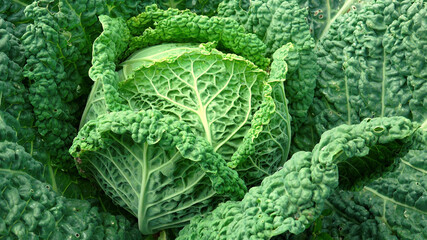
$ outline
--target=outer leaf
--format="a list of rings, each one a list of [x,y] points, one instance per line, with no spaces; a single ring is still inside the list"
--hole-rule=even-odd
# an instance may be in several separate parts
[[[24,173],[7,169],[0,169],[0,185],[2,189],[0,196],[0,236],[12,239],[30,239],[41,238],[46,239],[50,238],[85,239],[122,239],[126,238],[137,239],[142,239],[137,229],[131,226],[129,222],[122,216],[115,216],[105,213],[99,213],[97,208],[90,205],[87,201],[71,199],[67,199],[58,195],[52,190],[50,185],[39,181]]]
[[[120,213],[126,216],[130,216],[126,211],[114,205],[110,199],[104,194],[96,182],[85,179],[78,175],[73,175],[53,165],[50,160],[43,147],[42,143],[38,138],[33,129],[27,129],[20,125],[19,121],[14,117],[6,112],[0,111],[0,141],[8,141],[1,147],[0,160],[0,166],[4,168],[26,172],[38,180],[50,185],[52,190],[55,191],[58,196],[62,196],[68,198],[87,200],[91,202],[93,206],[101,207],[105,211],[112,213]],[[22,134],[30,134],[23,138]]]
[[[312,152],[299,152],[295,154],[284,164],[283,168],[271,176],[264,179],[260,187],[251,188],[241,202],[231,201],[221,204],[218,208],[205,216],[196,216],[180,233],[179,240],[186,239],[269,239],[274,236],[287,232],[298,234],[304,231],[306,227],[319,217],[324,207],[325,202],[341,181],[341,177],[349,177],[349,175],[341,174],[342,170],[348,169],[352,167],[360,168],[366,163],[371,163],[373,156],[380,157],[384,152],[375,150],[383,147],[387,149],[399,142],[400,151],[406,151],[412,140],[415,131],[419,126],[402,117],[393,118],[380,118],[364,121],[357,125],[342,125],[324,133],[321,139]],[[376,169],[371,169],[360,175],[354,175],[355,179],[362,181],[377,176]],[[386,159],[376,158],[380,166],[386,167],[392,164]]]
[[[26,27],[31,21],[31,19],[27,18],[24,13],[24,11],[25,7],[26,7],[34,1],[30,0],[22,0],[18,1],[8,0],[0,0],[0,18],[2,18],[7,21],[11,23],[15,26],[15,34],[18,38],[22,36],[25,32],[26,31]]]
[[[24,85],[25,81],[22,72],[22,68],[25,63],[24,50],[19,40],[16,36],[17,34],[16,30],[12,24],[0,18],[0,110],[4,111],[20,121],[20,125],[24,128],[19,130],[19,142],[24,145],[34,134],[32,129],[34,122],[34,115],[32,111],[32,107],[28,101],[28,91]]]
[[[116,216],[106,213],[101,213],[87,201],[74,199],[67,199],[56,192],[53,186],[44,182],[43,165],[37,161],[18,144],[18,133],[13,129],[20,125],[13,117],[4,112],[0,112],[0,188],[0,233],[0,238],[9,239],[85,239],[122,239],[126,238],[137,239],[141,238],[137,229],[131,226],[131,223],[122,216]]]
[[[87,201],[71,199],[67,199],[56,194],[48,184],[39,181],[24,173],[14,172],[7,169],[0,169],[0,186],[3,190],[0,196],[0,236],[12,239],[32,239],[41,238],[46,239],[50,238],[55,239],[122,239],[126,238],[137,239],[141,239],[139,232],[122,216],[115,216],[105,213],[99,213],[97,208],[90,205]]]
[[[12,116],[0,110],[0,169],[6,169],[15,170],[27,173],[39,180],[44,180],[43,171],[43,165],[39,162],[34,160],[31,155],[27,153],[23,147],[17,143],[18,141],[18,134],[15,130],[16,128],[20,129],[19,123]]]
[[[226,166],[226,162],[217,154],[206,140],[193,134],[188,125],[169,117],[163,117],[158,111],[123,111],[103,115],[94,120],[90,121],[81,129],[70,150],[79,165],[82,164],[82,171],[90,171],[109,196],[121,206],[127,209],[138,218],[140,231],[145,234],[151,234],[163,229],[182,226],[194,216],[211,209],[218,200],[218,195],[224,195],[234,198],[241,198],[246,189],[242,180],[238,178],[237,173]]]
[[[74,126],[78,109],[78,105],[71,102],[83,93],[81,91],[84,75],[85,67],[84,57],[81,51],[87,50],[89,45],[82,30],[75,35],[69,35],[73,38],[67,39],[66,35],[60,34],[61,30],[64,30],[71,34],[77,24],[81,20],[74,15],[70,16],[70,21],[62,22],[61,17],[64,12],[67,14],[72,12],[69,5],[62,4],[60,13],[50,12],[48,8],[55,4],[53,1],[36,2],[29,6],[26,11],[27,17],[34,19],[34,23],[30,25],[26,33],[23,37],[23,43],[26,48],[26,58],[29,59],[25,67],[25,76],[29,78],[32,83],[30,90],[30,100],[34,108],[37,120],[36,125],[40,134],[44,139],[49,152],[58,160],[67,158],[65,149],[72,140],[72,136],[76,133]],[[47,41],[48,36],[56,36],[57,41]],[[71,165],[64,164],[64,169],[70,169]],[[43,3],[47,4],[52,3],[52,5],[44,6]],[[78,39],[74,44],[77,35]]]
[[[421,54],[420,50],[425,44],[426,23],[420,19],[425,19],[427,7],[423,1],[375,1],[370,4],[363,5],[360,10],[354,11],[337,18],[330,28],[327,35],[317,44],[318,62],[322,69],[317,81],[317,95],[314,100],[312,112],[314,119],[314,133],[318,136],[327,130],[344,123],[348,124],[357,123],[368,117],[395,116],[404,116],[422,123],[426,117],[427,76],[425,72],[426,59]]]
[[[52,157],[52,163],[67,171],[73,168],[71,161],[67,161],[68,157],[67,149],[71,144],[72,138],[76,133],[77,120],[81,110],[81,96],[87,94],[89,90],[89,84],[87,74],[91,57],[91,48],[93,40],[101,31],[97,16],[104,14],[129,17],[136,14],[140,8],[137,1],[106,1],[84,0],[73,1],[59,0],[39,0],[28,6],[25,11],[26,17],[32,20],[22,38],[22,42],[25,48],[26,64],[24,70],[24,74],[31,84],[30,89],[30,101],[34,108],[37,130],[45,143],[45,146]]]
[[[40,180],[44,180],[42,173],[43,169],[43,165],[39,162],[32,159],[31,155],[27,153],[23,147],[18,144],[18,134],[15,130],[15,128],[19,128],[19,124],[13,117],[6,113],[0,110],[0,128],[1,132],[0,137],[0,168],[3,169],[18,170],[29,174]]]
[[[317,41],[321,39],[327,35],[330,28],[339,17],[351,11],[356,11],[362,7],[361,5],[366,1],[362,0],[324,0],[320,1],[316,0],[309,0],[308,3],[309,12],[309,16],[308,20],[310,25],[310,30],[312,33],[315,40]]]
[[[305,20],[306,14],[305,9],[300,7],[297,1],[260,0],[252,1],[251,2],[247,11],[242,8],[239,0],[228,0],[222,2],[219,7],[219,16],[233,18],[243,25],[247,31],[256,34],[267,46],[266,54],[270,56],[279,48],[289,42],[293,43],[297,49],[311,49],[315,46],[313,40],[310,36],[310,32]]]
[[[79,175],[67,173],[55,162],[46,149],[43,142],[34,125],[35,119],[33,109],[28,98],[29,92],[27,88],[28,80],[23,77],[22,68],[25,63],[24,50],[19,39],[15,36],[17,31],[11,23],[4,21],[0,19],[0,99],[1,120],[13,130],[14,140],[28,152],[30,156],[38,161],[43,163],[42,178],[36,178],[50,184],[55,192],[63,196],[84,199],[97,199],[101,196],[101,191],[95,184],[83,179]],[[113,204],[108,203],[108,199],[101,199],[102,204],[108,207]],[[5,135],[9,134],[6,130]],[[116,209],[114,207],[108,210]]]
[[[425,230],[427,225],[427,136],[424,130],[424,136],[420,136],[419,142],[412,146],[410,151],[403,158],[398,159],[399,163],[392,171],[388,172],[378,179],[368,184],[359,191],[355,192],[347,191],[339,191],[332,195],[328,200],[327,207],[332,210],[332,214],[323,218],[323,230],[331,234],[334,238],[357,239],[363,238],[368,239],[423,239],[427,237]]]
[[[394,31],[399,31],[399,27],[405,27],[401,34],[404,35],[403,44],[405,50],[406,50],[405,54],[406,62],[409,66],[410,73],[408,77],[408,82],[413,90],[413,98],[409,102],[409,107],[411,110],[413,119],[419,122],[424,122],[427,118],[427,71],[426,69],[427,63],[425,56],[425,47],[427,44],[427,21],[425,20],[427,16],[427,8],[425,2],[422,8],[421,6],[421,2],[412,5],[410,9],[408,9],[408,16],[413,20],[408,22],[400,22],[398,21],[393,24],[393,31],[390,31],[389,37],[393,35]],[[394,42],[390,42],[388,46],[398,43],[396,39]],[[410,24],[414,24],[410,30],[406,28]],[[398,59],[395,60],[397,63]],[[410,33],[405,32],[410,31]]]

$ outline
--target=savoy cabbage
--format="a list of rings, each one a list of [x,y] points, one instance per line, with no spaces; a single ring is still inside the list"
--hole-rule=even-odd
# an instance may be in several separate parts
[[[427,5],[424,0],[214,0],[106,0],[0,0],[0,239],[426,239],[427,217],[427,105],[426,43],[427,39]]]
[[[246,54],[250,51],[254,54],[251,59],[263,67],[269,60],[261,55],[264,46],[260,40],[251,34],[245,34],[243,28],[234,31],[237,22],[227,19],[198,16],[190,12],[171,9],[164,11],[154,5],[147,7],[146,12],[130,19],[126,24],[123,20],[100,16],[104,31],[94,43],[93,67],[88,72],[98,87],[93,88],[82,122],[82,127],[69,152],[78,159],[80,171],[88,171],[94,176],[107,193],[121,206],[127,209],[139,219],[139,226],[142,233],[149,234],[165,228],[177,227],[187,223],[192,217],[210,210],[219,197],[223,196],[240,199],[246,189],[244,181],[248,187],[260,182],[263,177],[271,174],[285,162],[289,149],[290,116],[287,112],[283,84],[286,68],[287,49],[281,50],[273,57],[270,75],[260,67],[244,58],[231,53],[224,53],[215,49],[215,45],[220,44],[234,52]],[[115,67],[116,62],[132,48],[156,44],[159,38],[166,41],[174,40],[172,32],[179,31],[175,24],[179,19],[180,23],[204,21],[208,27],[201,25],[182,33],[176,40],[215,41],[204,44],[161,44],[139,50]],[[260,48],[253,49],[235,44],[236,37],[241,41],[256,44]],[[138,26],[154,20],[153,27],[141,32],[144,26]],[[151,34],[156,31],[160,33],[167,31],[165,35]],[[106,56],[110,57],[110,62],[106,61]],[[152,41],[150,36],[157,36]]]

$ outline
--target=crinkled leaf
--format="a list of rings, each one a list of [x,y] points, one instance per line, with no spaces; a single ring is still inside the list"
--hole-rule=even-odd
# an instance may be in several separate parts
[[[34,239],[38,238],[69,239],[142,239],[138,229],[122,216],[115,216],[108,213],[103,213],[99,212],[97,207],[91,206],[89,202],[82,200],[64,198],[53,191],[50,185],[42,182],[23,172],[0,168],[0,187],[2,191],[0,195],[0,236],[4,236],[16,239]],[[1,142],[2,148],[5,143]]]
[[[184,10],[184,9],[188,9],[198,14],[210,16],[216,14],[218,4],[222,1],[218,0],[150,0],[148,1],[144,1],[147,5],[151,4],[155,4],[161,8],[165,10],[169,8],[174,8]]]
[[[245,27],[246,31],[256,34],[267,46],[266,55],[271,56],[278,48],[292,42],[293,46],[287,57],[288,71],[285,83],[285,89],[286,95],[289,101],[289,112],[292,117],[292,131],[295,132],[306,118],[308,109],[312,103],[315,85],[315,79],[319,71],[316,61],[316,57],[314,51],[314,41],[310,35],[309,28],[306,21],[307,15],[306,9],[300,6],[297,1],[259,0],[255,1],[251,1],[247,11],[240,1],[236,0],[223,1],[219,6],[218,11],[219,16],[231,18],[236,20]]]
[[[327,202],[327,206],[333,213],[324,217],[322,221],[323,231],[329,233],[334,238],[357,239],[363,238],[378,239],[422,239],[427,237],[425,230],[427,226],[427,152],[426,148],[427,140],[425,131],[423,138],[418,146],[412,146],[408,153],[403,157],[399,159],[395,159],[398,163],[395,168],[365,186],[359,191],[338,191],[331,196]]]
[[[123,216],[114,216],[108,213],[102,213],[88,201],[66,198],[57,191],[56,187],[45,182],[47,176],[43,173],[46,166],[32,158],[18,142],[18,134],[14,129],[20,129],[19,122],[6,112],[0,111],[0,189],[3,189],[0,193],[0,237],[6,237],[6,239],[34,239],[41,238],[46,239],[50,238],[59,239],[63,238],[72,239],[122,239],[126,238],[137,239],[142,238],[136,227]]]
[[[265,56],[265,52],[266,46],[253,34],[248,33],[238,22],[228,18],[208,17],[195,14],[189,11],[180,11],[176,9],[160,10],[155,4],[146,8],[146,11],[135,17],[131,18],[127,21],[128,26],[134,36],[131,40],[127,54],[128,56],[135,51],[146,47],[167,42],[218,42],[220,46],[234,53],[242,56],[246,58],[262,68],[266,68],[270,62]]]
[[[138,218],[140,232],[147,234],[151,234],[163,229],[183,226],[194,216],[210,210],[220,200],[224,200],[223,196],[234,198],[242,197],[246,189],[245,185],[236,172],[227,167],[226,163],[205,139],[192,133],[189,126],[182,122],[170,117],[163,117],[160,112],[148,110],[142,110],[138,112],[132,111],[114,112],[100,116],[95,120],[90,121],[81,129],[72,146],[70,152],[76,159],[82,173],[87,172],[94,176],[104,190],[116,203],[125,208]]]
[[[357,123],[367,117],[398,116],[403,116],[422,123],[426,117],[427,75],[425,69],[427,61],[421,50],[426,43],[426,33],[427,26],[425,22],[427,6],[421,1],[373,1],[355,10],[338,17],[331,25],[327,34],[317,44],[318,63],[322,70],[317,80],[316,95],[314,99],[311,113],[315,120],[308,124],[317,137],[327,130],[344,123],[348,124]]]
[[[34,1],[32,0],[22,0],[18,1],[8,0],[0,0],[0,18],[1,18],[13,24],[15,28],[15,35],[19,38],[24,34],[26,30],[26,26],[30,23],[31,23],[31,19],[25,16],[24,9]]]
[[[315,0],[307,0],[308,4],[309,14],[308,20],[313,37],[317,41],[321,39],[327,35],[330,28],[339,17],[351,11],[354,11],[361,8],[361,5],[366,1],[362,0],[321,0],[323,1]]]
[[[22,43],[25,49],[26,64],[24,68],[24,76],[29,79],[30,87],[29,101],[34,108],[35,120],[35,125],[39,134],[43,140],[45,146],[51,157],[52,164],[60,167],[66,171],[73,171],[72,161],[67,161],[69,157],[67,150],[71,144],[73,136],[77,133],[76,126],[83,107],[81,102],[89,92],[91,83],[87,75],[92,52],[92,44],[95,38],[101,31],[98,16],[104,14],[128,17],[135,15],[141,11],[141,3],[137,1],[123,1],[115,0],[105,1],[83,0],[74,1],[56,0],[40,0],[32,3],[25,8],[25,16],[33,22],[28,26],[22,38]]]
[[[298,234],[302,232],[319,217],[323,210],[327,199],[340,184],[341,178],[348,177],[351,171],[346,174],[342,174],[343,169],[363,166],[363,163],[371,164],[373,155],[371,149],[381,148],[400,143],[399,147],[402,152],[407,151],[413,140],[414,133],[419,125],[401,117],[368,119],[357,125],[342,125],[324,133],[321,139],[312,152],[299,152],[295,154],[284,164],[283,168],[271,176],[265,178],[259,187],[252,187],[241,202],[231,201],[220,204],[218,208],[204,216],[197,216],[181,231],[178,239],[269,239],[274,236],[287,232]],[[363,175],[355,174],[355,179],[365,182],[371,178],[378,177],[377,169],[360,169],[366,171]],[[372,151],[378,154],[378,164],[388,168],[391,164],[387,159],[381,159],[380,152]]]
[[[44,142],[38,133],[35,124],[34,112],[28,98],[29,92],[27,87],[28,81],[22,74],[22,68],[25,63],[24,50],[20,41],[15,35],[18,30],[10,23],[0,19],[0,94],[1,98],[0,111],[0,115],[1,121],[9,128],[1,130],[3,139],[17,143],[15,148],[20,152],[27,151],[30,158],[33,158],[43,164],[43,168],[40,173],[40,177],[33,176],[40,180],[45,181],[51,185],[54,191],[63,196],[68,197],[82,199],[90,199],[96,201],[110,210],[114,210],[118,209],[106,198],[102,199],[102,192],[96,184],[84,179],[70,169],[65,170],[54,161],[51,154],[47,150]],[[17,159],[16,166],[22,166],[22,164],[18,164],[19,157],[9,158],[12,159]],[[68,160],[74,168],[71,156]],[[14,154],[10,151],[4,154]],[[16,153],[18,157],[21,154]]]

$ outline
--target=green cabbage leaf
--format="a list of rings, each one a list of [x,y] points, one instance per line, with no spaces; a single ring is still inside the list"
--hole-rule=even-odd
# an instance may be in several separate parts
[[[321,216],[322,212],[331,205],[329,199],[341,200],[336,197],[339,191],[349,189],[356,190],[362,186],[366,185],[363,191],[367,191],[380,195],[377,191],[393,191],[393,186],[405,186],[389,184],[390,188],[382,189],[375,187],[381,181],[398,181],[390,179],[391,175],[401,174],[400,163],[407,164],[408,158],[413,158],[413,152],[419,147],[425,147],[426,141],[426,131],[418,124],[402,117],[381,118],[367,119],[356,125],[341,125],[324,133],[320,141],[314,148],[312,152],[299,152],[295,154],[284,164],[283,168],[271,176],[265,178],[259,187],[252,187],[241,201],[230,201],[220,204],[218,208],[208,214],[195,217],[180,233],[178,239],[268,239],[285,233],[300,234],[317,219]],[[410,232],[415,236],[425,229],[425,197],[415,193],[416,199],[405,199],[405,204],[400,204],[388,198],[378,198],[378,206],[369,206],[375,214],[377,210],[391,215],[387,220],[396,228],[388,233],[393,233],[403,227],[399,237],[413,229],[417,232]],[[367,237],[366,232],[356,232],[361,229],[366,230],[364,225],[369,225],[373,231],[377,227],[384,228],[381,221],[388,222],[383,219],[370,219],[369,223],[364,221],[369,213],[359,216],[358,205],[349,204],[345,201],[339,204],[344,214],[337,212],[340,217],[323,218],[324,222],[335,224],[334,220],[341,221],[340,230],[351,231],[352,235],[340,235],[336,237]],[[420,175],[412,174],[406,177],[412,188],[423,195],[421,182],[409,182]],[[360,199],[365,203],[373,204],[372,195],[368,199],[364,193]],[[419,154],[414,164],[423,162]],[[415,171],[423,173],[421,168]],[[413,195],[413,191],[402,190],[408,192]],[[407,223],[402,227],[398,223]],[[373,235],[377,238],[384,235]],[[404,216],[394,216],[400,213]],[[387,179],[381,177],[383,173]],[[387,208],[388,203],[393,206]],[[421,144],[417,143],[421,138]],[[325,227],[331,226],[325,223]]]
[[[7,239],[115,239],[141,239],[141,235],[135,223],[129,221],[122,215],[113,215],[104,211],[100,211],[98,207],[89,201],[72,198],[67,198],[57,191],[57,187],[47,183],[44,171],[46,167],[40,162],[35,160],[19,143],[19,134],[14,129],[20,129],[19,122],[12,116],[6,112],[0,110],[0,189],[2,189],[0,196],[0,237]]]
[[[317,79],[316,95],[309,113],[312,120],[304,125],[303,131],[293,139],[297,148],[308,150],[316,143],[323,132],[341,124],[351,124],[358,123],[364,119],[374,117],[402,116],[421,123],[427,118],[426,111],[427,83],[426,65],[427,61],[423,53],[427,41],[426,34],[427,26],[425,22],[427,7],[423,1],[386,1],[380,0],[358,5],[355,9],[338,17],[331,23],[328,31],[318,41],[316,48],[318,64],[322,69]]]
[[[218,15],[220,16],[234,19],[244,26],[247,31],[256,34],[267,46],[266,52],[267,56],[271,56],[276,50],[288,43],[292,43],[294,47],[289,53],[287,59],[288,71],[284,87],[286,95],[289,101],[289,112],[292,118],[292,133],[296,132],[307,117],[307,112],[313,100],[316,81],[316,77],[320,69],[318,68],[314,51],[314,41],[310,34],[310,30],[307,21],[307,12],[305,8],[300,6],[297,0],[288,1],[262,0],[250,1],[249,5],[243,3],[243,1],[235,0],[226,0],[221,3],[218,8]]]

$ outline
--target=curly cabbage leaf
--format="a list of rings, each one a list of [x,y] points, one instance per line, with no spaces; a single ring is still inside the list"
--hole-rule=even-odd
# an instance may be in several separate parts
[[[101,212],[88,201],[62,197],[53,186],[45,182],[44,165],[32,158],[31,154],[27,153],[23,146],[18,144],[19,138],[15,128],[19,128],[19,122],[5,112],[0,111],[0,186],[0,228],[0,238],[11,239],[59,239],[63,238],[70,239],[122,239],[126,238],[141,239],[141,235],[136,227],[123,216],[115,216],[105,212]]]
[[[23,72],[29,83],[29,101],[34,108],[35,126],[54,165],[58,166],[66,171],[73,171],[74,167],[72,161],[69,161],[68,148],[71,144],[73,137],[77,132],[76,126],[83,107],[81,102],[89,92],[91,83],[87,75],[90,64],[92,44],[97,35],[102,31],[97,17],[102,14],[129,17],[137,14],[141,9],[139,1],[105,1],[83,0],[74,1],[58,0],[38,0],[27,6],[24,11],[26,18],[32,20],[22,37],[22,45],[24,45],[26,62]]]
[[[404,157],[394,160],[398,162],[391,171],[387,172],[379,178],[365,185],[358,191],[336,191],[328,200],[326,205],[327,212],[322,219],[321,224],[322,231],[328,233],[334,238],[357,239],[363,238],[376,239],[422,239],[427,237],[425,230],[427,226],[427,140],[426,129],[420,129],[418,137],[411,146],[409,151]]]
[[[413,150],[408,153],[408,155],[401,159],[398,167],[393,171],[386,174],[379,179],[367,185],[361,190],[357,192],[343,191],[339,191],[333,194],[329,199],[326,206],[333,211],[330,214],[325,216],[322,221],[323,231],[329,233],[332,237],[337,238],[360,239],[360,238],[383,239],[390,239],[394,238],[403,239],[423,239],[427,237],[425,230],[427,226],[427,199],[426,191],[427,171],[426,162],[427,150]]]
[[[29,92],[25,85],[26,81],[22,73],[22,68],[25,63],[24,50],[17,35],[17,30],[15,29],[13,24],[0,18],[0,110],[6,112],[15,118],[19,119],[20,125],[24,128],[20,130],[19,141],[23,145],[33,135],[32,130],[34,119],[34,115],[32,111],[32,107],[28,99]]]
[[[75,157],[82,173],[89,172],[93,175],[107,194],[117,203],[128,210],[137,217],[140,231],[144,234],[151,234],[163,229],[183,226],[194,216],[210,210],[218,199],[224,200],[222,196],[226,196],[236,199],[242,197],[246,189],[245,185],[236,172],[227,167],[226,163],[222,158],[204,138],[194,135],[188,125],[171,117],[163,117],[159,111],[144,110],[138,112],[130,111],[108,113],[90,121],[81,129],[69,152]]]
[[[291,130],[290,117],[288,106],[288,101],[286,97],[283,83],[288,69],[287,60],[293,46],[289,43],[276,51],[273,55],[268,82],[272,87],[271,92],[267,84],[263,91],[269,94],[263,94],[265,102],[255,114],[251,124],[251,128],[236,152],[233,156],[229,165],[236,168],[240,175],[245,181],[247,186],[252,186],[257,183],[266,176],[271,175],[281,165],[285,162],[289,154]],[[267,120],[268,113],[272,114],[271,119]],[[260,169],[264,174],[259,175]],[[270,108],[274,106],[274,112]],[[254,167],[257,170],[253,171]]]
[[[363,4],[361,8],[338,17],[331,25],[327,34],[317,44],[318,63],[322,70],[317,80],[316,94],[310,113],[313,117],[313,121],[303,126],[311,129],[316,140],[325,131],[341,124],[351,124],[360,122],[363,118],[389,116],[403,116],[415,121],[422,122],[427,118],[426,104],[427,94],[427,75],[425,69],[427,61],[423,53],[427,41],[426,32],[427,26],[425,21],[427,5],[422,1],[379,1]],[[309,149],[312,144],[303,139],[299,139],[300,149]],[[304,138],[306,134],[297,134],[297,138]]]
[[[137,228],[132,226],[131,223],[122,216],[115,216],[108,213],[98,211],[97,207],[91,206],[89,202],[82,200],[64,198],[51,189],[51,186],[36,179],[25,173],[17,171],[12,171],[8,169],[0,169],[0,186],[2,190],[0,197],[0,236],[5,236],[22,239],[33,239],[38,238],[49,239],[118,239],[141,239],[141,236]]]
[[[355,11],[361,8],[361,5],[364,4],[365,0],[308,0],[307,3],[309,11],[308,20],[310,26],[310,30],[316,42],[326,36],[331,26],[335,21],[339,17],[351,11]]]
[[[13,24],[15,29],[14,28],[15,35],[19,38],[24,34],[26,30],[26,26],[31,23],[31,18],[26,17],[24,11],[25,8],[33,2],[33,0],[22,0],[18,1],[8,0],[0,0],[0,18],[4,19],[4,20]]]
[[[396,157],[408,151],[419,125],[401,117],[367,119],[356,125],[342,125],[324,133],[321,139],[312,152],[299,152],[293,155],[291,159],[284,164],[283,168],[271,176],[265,178],[260,186],[251,188],[242,201],[231,201],[220,204],[218,208],[204,216],[197,216],[181,231],[178,240],[189,239],[269,239],[274,236],[287,232],[298,234],[302,232],[319,217],[325,206],[326,200],[339,185],[347,188],[345,179],[351,176],[358,181],[364,183],[379,176],[379,170],[374,168],[367,169],[363,166],[376,161],[377,166],[384,167],[383,171],[395,164],[387,158],[382,158],[382,154],[399,146],[400,151],[391,157]],[[352,171],[342,171],[351,168],[359,169],[366,172],[352,175]]]
[[[45,147],[45,143],[39,135],[35,126],[35,118],[32,106],[29,101],[28,79],[24,78],[22,68],[25,64],[24,49],[20,41],[17,37],[19,29],[9,22],[0,19],[0,118],[3,123],[13,130],[11,134],[14,136],[13,141],[26,150],[19,150],[28,152],[29,156],[43,164],[43,168],[40,174],[42,178],[36,178],[42,181],[48,183],[57,194],[65,197],[89,200],[110,210],[116,212],[126,212],[115,207],[108,198],[104,197],[101,190],[95,182],[91,182],[75,173],[78,170],[72,171],[65,171],[55,163]],[[10,134],[5,130],[0,130],[5,134]],[[3,162],[6,158],[0,158]],[[68,161],[72,161],[71,156]],[[20,169],[26,168],[25,166]]]
[[[132,35],[134,35],[129,44],[128,55],[137,50],[150,46],[168,42],[218,42],[220,47],[246,58],[262,68],[266,68],[269,63],[269,59],[265,57],[265,52],[266,46],[254,34],[250,34],[237,22],[231,19],[225,18],[200,16],[188,11],[180,11],[175,9],[161,10],[155,5],[146,7],[146,11],[135,17],[130,18],[127,23]]]
[[[173,8],[183,10],[188,9],[197,14],[211,16],[216,14],[218,5],[221,1],[222,0],[149,0],[143,2],[147,5],[157,4],[156,5],[160,8],[166,10],[166,9]]]
[[[297,0],[288,1],[264,0],[250,1],[250,5],[246,7],[240,0],[228,0],[222,2],[218,8],[218,15],[220,16],[234,19],[244,26],[247,31],[256,34],[267,46],[266,52],[267,56],[271,56],[275,51],[289,42],[293,44],[293,49],[288,55],[287,61],[288,67],[288,71],[285,83],[285,90],[289,103],[289,111],[292,118],[292,131],[295,132],[306,118],[308,109],[312,103],[314,94],[315,82],[319,69],[316,62],[316,57],[314,51],[314,41],[310,34],[309,27],[306,22],[307,14],[305,8],[300,7]]]

